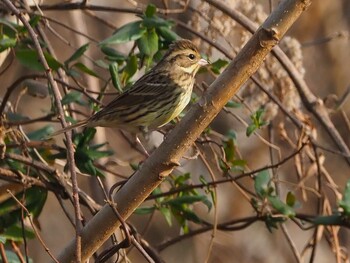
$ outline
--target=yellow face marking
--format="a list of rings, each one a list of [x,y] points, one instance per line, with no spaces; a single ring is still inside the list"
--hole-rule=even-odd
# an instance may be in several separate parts
[[[192,66],[188,67],[181,67],[180,65],[181,70],[182,70],[187,73],[190,74],[192,74],[197,70],[198,64],[193,64]]]

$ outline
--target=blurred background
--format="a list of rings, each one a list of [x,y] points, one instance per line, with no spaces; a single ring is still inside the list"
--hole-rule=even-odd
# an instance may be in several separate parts
[[[164,193],[179,185],[174,182],[181,177],[188,185],[221,180],[280,162],[303,147],[301,151],[281,165],[268,171],[274,182],[272,187],[282,201],[290,205],[298,215],[327,216],[341,210],[338,204],[341,199],[349,176],[349,164],[313,112],[308,111],[304,96],[298,91],[288,73],[273,56],[269,56],[255,76],[266,91],[250,80],[241,89],[238,94],[218,116],[183,160],[170,179],[163,183],[158,191]],[[182,222],[173,208],[170,226],[167,212],[156,209],[149,213],[136,213],[128,220],[165,262],[349,262],[349,227],[328,226],[306,229],[299,219],[287,220],[282,225],[276,220],[269,224],[260,220],[242,227],[233,221],[262,215],[283,214],[275,206],[259,195],[256,183],[250,175],[241,179],[216,185],[212,188],[201,187],[196,190],[198,195],[205,196],[213,205],[209,212],[205,201],[185,205],[206,223],[188,219]],[[227,12],[233,10],[246,16],[253,25],[259,26],[280,1],[269,0],[181,1],[110,1],[87,1],[89,8],[83,10],[70,1],[13,1],[19,6],[38,6],[40,10],[34,12],[43,16],[40,24],[57,60],[63,62],[85,43],[91,44],[79,61],[95,72],[99,78],[84,71],[74,79],[65,74],[64,80],[73,86],[84,87],[90,95],[106,104],[118,92],[110,82],[110,70],[99,65],[97,61],[109,62],[98,43],[109,37],[121,26],[140,19],[140,15],[151,2],[157,7],[157,17],[174,21],[171,28],[178,36],[193,40],[203,54],[217,64],[198,75],[192,103],[196,102],[205,89],[215,79],[251,36],[250,32]],[[324,1],[314,1],[296,22],[280,44],[281,49],[286,53],[318,103],[324,108],[348,147],[350,123],[348,119],[350,104],[347,99],[350,88],[349,59],[350,0]],[[95,165],[106,174],[101,180],[107,191],[115,183],[132,174],[136,165],[145,158],[135,147],[132,136],[114,129],[98,128],[92,142],[96,144],[108,142],[103,149],[114,151],[113,155],[98,160]],[[41,237],[55,256],[74,238],[74,228],[65,214],[73,215],[73,207],[69,200],[63,200],[65,212],[56,195],[49,191],[38,220]],[[52,100],[47,91],[36,83],[34,88],[18,88],[10,95],[10,111],[34,119],[50,113],[52,109]],[[22,65],[12,49],[1,52],[0,96],[4,96],[7,90],[20,76],[38,73]],[[106,201],[96,176],[87,175],[82,172],[79,176],[79,187],[101,205]],[[28,242],[28,255],[35,262],[49,262],[50,258],[36,238]],[[153,132],[142,141],[150,152],[163,141],[163,135],[174,126],[175,122],[166,126],[162,131]],[[131,248],[120,251],[119,262],[147,262],[137,249]],[[131,42],[110,45],[116,50],[126,56],[137,52],[137,47]],[[74,119],[82,119],[91,114],[91,108],[76,104],[76,112],[71,112]],[[36,121],[21,126],[20,132],[29,133],[44,127],[47,123]],[[208,227],[232,221],[238,229]],[[134,81],[145,72],[140,59],[137,72],[129,81]],[[293,115],[304,128],[298,128],[280,107]],[[61,128],[56,118],[48,120],[53,131]],[[66,161],[56,159],[54,166],[62,171]],[[55,138],[55,144],[64,148],[63,137]],[[83,206],[84,215],[88,221],[92,214]],[[152,207],[156,201],[148,200],[142,207]],[[310,136],[315,143],[307,146],[303,144]],[[103,99],[96,94],[102,91],[109,92]],[[3,179],[1,187],[7,188],[9,182]],[[204,231],[187,236],[186,233],[196,230]],[[35,78],[46,87],[47,80]],[[3,12],[3,19],[10,19],[10,15]],[[279,100],[278,106],[268,94]],[[248,127],[253,127],[252,133],[247,136]],[[263,113],[261,117],[257,113],[261,108]],[[102,12],[96,5],[105,7]],[[120,241],[122,234],[116,233]],[[254,127],[254,118],[258,123]],[[229,169],[222,168],[229,164]],[[108,262],[115,262],[115,257]]]

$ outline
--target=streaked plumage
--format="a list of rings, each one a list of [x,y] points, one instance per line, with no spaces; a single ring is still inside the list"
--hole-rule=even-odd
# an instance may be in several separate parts
[[[166,124],[180,114],[189,102],[195,80],[195,75],[201,66],[208,64],[207,60],[202,59],[195,45],[190,40],[180,40],[175,42],[171,45],[161,61],[137,81],[127,90],[118,96],[105,107],[101,110],[85,120],[54,133],[53,136],[75,128],[84,126],[91,127],[101,126],[106,127],[117,127],[135,133],[141,130],[154,130]]]

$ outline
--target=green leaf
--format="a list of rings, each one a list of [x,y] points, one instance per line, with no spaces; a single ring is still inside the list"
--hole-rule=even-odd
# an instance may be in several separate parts
[[[122,60],[125,60],[127,57],[115,49],[111,47],[107,46],[101,46],[101,51],[106,55],[110,57],[114,57],[119,58]]]
[[[0,52],[4,51],[4,50],[15,46],[17,42],[17,39],[15,38],[10,38],[6,35],[2,35],[4,36],[0,39]]]
[[[8,29],[9,28],[14,31],[17,32],[18,28],[19,29],[23,27],[19,25],[6,19],[2,18],[0,18],[0,23],[1,25],[5,25]]]
[[[155,207],[153,206],[151,207],[141,207],[137,208],[134,212],[134,214],[143,215],[149,214],[155,211]]]
[[[205,197],[202,201],[203,204],[207,206],[208,210],[209,213],[210,211],[211,210],[213,205],[211,201],[205,196]],[[212,196],[212,200],[215,200],[214,196]]]
[[[182,205],[187,205],[192,204],[197,202],[201,202],[208,207],[208,212],[211,210],[212,206],[212,204],[207,197],[208,196],[202,195],[184,195],[182,196],[176,197],[176,198],[165,201],[160,204],[164,205],[168,205],[173,206],[178,208],[176,209],[181,209],[179,208],[184,206]]]
[[[229,101],[228,101],[226,105],[225,106],[225,107],[230,108],[241,108],[242,106],[242,104],[231,100]]]
[[[257,128],[257,127],[254,123],[252,124],[251,124],[247,127],[246,132],[246,136],[248,137],[252,135]]]
[[[263,122],[263,117],[265,110],[262,108],[261,108],[258,110],[250,116],[251,120],[252,120],[252,124],[249,125],[246,131],[246,135],[249,137],[255,130],[260,128],[266,125],[268,123],[264,121]]]
[[[199,178],[199,180],[203,185],[208,186],[208,182],[207,181],[203,175],[200,175]]]
[[[40,215],[47,198],[48,192],[47,190],[37,187],[33,187],[29,189],[27,189],[25,195],[26,203],[25,203],[28,210],[33,216],[35,218],[36,218]]]
[[[8,261],[8,263],[20,263],[24,261],[21,261],[15,253],[9,250],[5,250],[7,259]],[[30,258],[29,257],[28,263],[33,263],[33,260]],[[2,260],[1,262],[3,262]]]
[[[61,159],[65,159],[67,158],[67,154],[65,150],[61,150],[60,152],[55,154],[51,154],[49,157],[49,160]]]
[[[350,216],[350,180],[348,180],[346,184],[345,191],[344,189],[344,194],[342,200],[339,201],[339,206],[343,209],[343,213],[347,216]]]
[[[16,242],[23,242],[23,231],[21,226],[17,224],[9,227],[0,235],[8,240],[12,240]],[[24,231],[26,239],[31,239],[35,238],[35,234],[33,230],[27,227],[25,227]]]
[[[17,113],[9,112],[8,111],[6,115],[8,119],[8,120],[12,122],[25,121],[31,120],[30,119],[30,118],[21,114]]]
[[[65,118],[66,122],[69,123],[74,124],[78,122],[77,120],[76,120],[72,117],[68,115],[66,115]]]
[[[152,30],[148,30],[141,38],[137,40],[137,44],[140,51],[144,54],[150,57],[153,57],[154,55],[158,50],[158,36],[153,28]]]
[[[116,62],[112,62],[109,66],[109,70],[111,77],[113,85],[121,94],[123,92],[122,85],[119,76],[119,68],[117,63]]]
[[[287,193],[286,200],[286,204],[291,207],[294,207],[296,203],[296,199],[295,195],[291,192],[290,191]]]
[[[242,167],[246,166],[247,162],[248,161],[240,159],[236,159],[231,162],[232,166],[235,166]]]
[[[96,150],[108,144],[107,142],[98,144],[92,145],[90,145],[90,149],[92,149]],[[112,152],[111,150],[110,152]]]
[[[341,214],[332,214],[334,215],[324,216],[318,216],[312,219],[312,223],[316,225],[324,225],[322,226],[328,225],[332,226],[336,225],[340,225],[340,226],[344,225],[344,216]]]
[[[76,135],[73,140],[74,140],[74,143],[78,146],[76,147],[84,149],[87,147],[94,137],[96,133],[96,129],[91,127],[87,127],[89,128],[85,128],[83,132],[81,133],[76,134]]]
[[[80,62],[73,64],[73,67],[75,67],[81,71],[89,75],[93,76],[97,78],[99,78],[98,74],[96,73],[91,69],[87,67],[87,66]]]
[[[124,42],[134,41],[140,38],[145,34],[146,30],[147,29],[142,26],[142,21],[135,21],[137,22],[132,22],[125,25],[120,28],[110,37],[100,42],[100,45],[115,44],[126,43]]]
[[[14,52],[16,53],[16,58],[18,59],[21,64],[33,70],[44,71],[44,67],[39,60],[38,54],[35,50],[27,49],[18,49]],[[52,70],[57,70],[64,65],[61,64],[61,63],[54,59],[51,55],[44,51],[44,55],[47,62],[49,66]]]
[[[83,103],[82,98],[82,94],[79,92],[75,91],[71,91],[64,96],[61,101],[62,105],[67,105],[71,103],[76,103],[80,105],[86,105],[86,103]]]
[[[47,84],[45,84],[42,82],[36,80],[30,79],[28,79],[23,82],[23,84],[26,88],[27,86],[27,94],[33,96],[33,97],[46,98],[49,94],[49,90]]]
[[[163,206],[159,208],[159,211],[162,213],[166,220],[169,226],[172,226],[172,217],[171,210],[169,208],[165,207],[164,208]]]
[[[169,28],[173,26],[175,24],[174,22],[170,20],[166,20],[156,16],[150,17],[143,16],[143,18],[142,25],[148,29],[157,29],[161,27],[165,27]]]
[[[211,68],[212,71],[216,74],[220,74],[221,69],[227,66],[229,62],[227,61],[222,59],[218,59],[218,60],[210,64]]]
[[[111,61],[123,62],[128,59],[127,58],[125,55],[119,52],[115,49],[108,46],[103,45],[102,47],[101,45],[101,50],[106,56],[107,54],[107,59]]]
[[[32,27],[36,27],[41,19],[42,17],[39,15],[33,15],[30,20],[29,23]]]
[[[180,212],[182,217],[183,218],[185,219],[199,224],[200,223],[203,221],[191,210],[187,209],[182,209],[178,212]]]
[[[67,65],[71,62],[78,59],[79,58],[86,52],[89,46],[89,43],[87,43],[83,45],[79,48],[72,54],[70,58],[69,58],[63,63],[66,65]]]
[[[103,151],[99,151],[92,149],[86,149],[85,152],[91,160],[96,160],[101,158],[106,157],[113,155],[113,151],[107,151],[109,150]]]
[[[296,213],[295,212],[292,207],[289,206],[283,202],[276,196],[269,196],[267,197],[271,204],[274,209],[275,209],[281,213],[289,217],[294,217]]]
[[[70,69],[65,69],[67,74],[68,75],[72,77],[77,78],[81,77],[80,71],[79,73],[77,70],[76,70],[72,68],[68,68]]]
[[[264,109],[262,108],[261,108],[256,111],[254,119],[256,119],[258,122],[259,124],[264,113]]]
[[[28,138],[31,140],[36,140],[38,141],[44,139],[42,138],[47,138],[48,136],[54,132],[54,127],[53,129],[52,125],[47,125],[37,130],[31,132],[27,134]]]
[[[265,220],[265,223],[270,233],[271,231],[271,234],[273,229],[277,229],[278,227],[278,223],[281,223],[285,221],[285,219],[281,217],[274,217],[270,215],[268,215]]]
[[[163,39],[167,41],[172,42],[176,40],[180,39],[182,38],[169,28],[165,26],[162,26],[157,28],[157,32]]]
[[[47,196],[47,191],[41,188],[37,187],[32,187],[27,189],[23,192],[15,195],[20,200],[24,199],[24,203],[29,212],[35,217],[39,216],[39,215],[46,200]],[[0,229],[4,229],[9,227],[15,224],[20,220],[22,213],[21,209],[15,200],[10,198],[0,203]]]
[[[202,202],[208,199],[207,198],[207,197],[203,195],[189,196],[191,195],[184,195],[186,196],[181,196],[161,203],[164,205],[170,205],[181,206],[184,204],[192,204],[198,202]]]
[[[175,186],[178,187],[185,185],[186,185],[186,181],[188,181],[189,180],[191,176],[190,173],[184,173],[186,174],[179,175],[175,178],[174,183]]]
[[[64,67],[64,65],[53,57],[52,55],[46,52],[44,52],[44,54],[45,60],[46,60],[49,67],[51,69],[55,71],[56,71],[60,68]],[[38,60],[39,62],[39,57]]]
[[[85,173],[93,176],[97,176],[98,174],[97,169],[94,165],[92,161],[84,151],[80,150],[78,148],[75,153],[75,158],[76,164],[79,170],[83,173]]]
[[[211,67],[215,68],[220,69],[228,65],[230,63],[226,60],[222,59],[220,59],[216,60],[217,61],[211,63]]]
[[[158,187],[156,188],[155,188],[151,194],[151,196],[152,196],[156,195],[161,194],[163,193],[159,187]],[[166,198],[164,197],[159,197],[155,199],[155,200],[157,204],[161,204],[161,202]]]
[[[100,59],[98,60],[93,61],[94,65],[98,66],[99,67],[104,69],[108,69],[109,68],[109,64],[108,64],[104,61]]]
[[[234,160],[235,156],[235,145],[234,140],[230,138],[231,139],[226,140],[223,145],[224,147],[225,155],[226,159],[228,162],[232,162]]]
[[[210,206],[209,210],[211,210],[212,205],[216,203],[217,199],[216,198],[216,192],[212,190],[212,189],[202,174],[201,176],[200,174],[199,178],[200,182],[204,185],[206,186],[206,193],[210,193],[210,194],[212,201],[211,203],[209,200],[208,201],[210,202]]]
[[[122,76],[122,82],[125,83],[136,73],[137,69],[137,57],[135,55],[131,55],[129,58],[127,63],[123,71]]]
[[[263,170],[256,176],[254,178],[254,185],[255,191],[258,195],[259,197],[264,198],[268,195],[270,191],[270,187],[271,179],[268,170]]]
[[[259,128],[265,125],[267,123],[263,121],[262,118],[265,112],[266,111],[262,108],[261,108],[259,109],[255,112],[255,113],[251,115],[251,119],[252,119],[254,124],[255,124],[257,128]]]
[[[146,9],[145,12],[146,17],[153,17],[156,12],[157,9],[155,5],[151,4],[149,4]]]
[[[24,174],[27,170],[27,166],[26,166],[23,164],[17,161],[12,160],[8,159],[10,160],[7,160],[7,165],[8,165],[10,169],[19,171],[23,173],[24,171]]]
[[[104,177],[104,174],[97,168],[95,166],[93,162],[95,160],[104,157],[110,156],[114,153],[111,151],[100,151],[96,150],[104,144],[93,145],[95,146],[90,148],[88,144],[93,138],[97,130],[93,128],[87,128],[83,133],[77,134],[74,138],[74,142],[77,146],[75,153],[75,158],[77,166],[81,172],[89,174],[93,176],[100,176]]]
[[[232,139],[235,141],[237,138],[236,132],[235,131],[231,129],[231,131],[230,129],[226,135],[227,138]]]
[[[139,168],[139,164],[137,163],[138,164],[133,163],[129,163],[129,164],[133,171],[137,171]]]
[[[219,160],[219,164],[220,170],[221,168],[223,172],[224,170],[224,173],[227,173],[231,168],[231,166],[226,163],[223,159],[221,159]]]

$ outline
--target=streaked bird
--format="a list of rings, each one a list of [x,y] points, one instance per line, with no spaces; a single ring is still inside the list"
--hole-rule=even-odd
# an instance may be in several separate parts
[[[102,109],[87,119],[53,133],[50,137],[54,136],[78,127],[94,127],[98,126],[107,127],[116,127],[130,132],[136,134],[140,132],[155,130],[169,122],[179,115],[189,102],[195,81],[195,76],[200,67],[208,64],[207,60],[202,58],[196,46],[189,40],[182,39],[173,43],[160,61],[149,71],[138,80],[128,89],[117,97]]]

